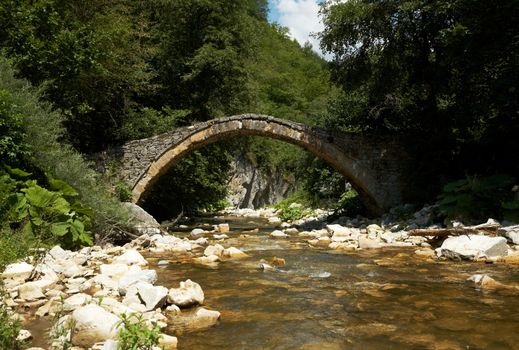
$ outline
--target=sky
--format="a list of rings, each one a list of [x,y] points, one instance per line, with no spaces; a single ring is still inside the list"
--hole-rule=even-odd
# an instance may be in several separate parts
[[[307,42],[311,43],[315,51],[322,55],[319,45],[319,41],[315,38],[311,36],[311,33],[316,33],[320,31],[324,28],[318,16],[319,4],[324,0],[269,0],[269,21],[276,22],[285,27],[289,28],[291,36],[303,45]]]

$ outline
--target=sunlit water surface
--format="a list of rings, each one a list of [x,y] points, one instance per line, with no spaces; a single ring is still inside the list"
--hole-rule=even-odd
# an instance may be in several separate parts
[[[170,266],[159,268],[159,286],[176,287],[180,281],[190,278],[201,285],[205,293],[205,307],[221,311],[221,320],[216,326],[202,331],[178,334],[180,349],[434,349],[519,349],[519,298],[517,294],[498,292],[487,293],[477,290],[466,279],[475,273],[487,273],[497,280],[506,283],[519,283],[518,267],[465,262],[437,262],[424,260],[413,253],[414,249],[389,249],[341,253],[323,248],[311,248],[298,236],[288,239],[272,239],[267,235],[273,230],[262,219],[224,218],[231,226],[231,239],[224,241],[223,246],[235,246],[247,252],[249,258],[221,262],[217,266],[211,267],[172,257]],[[274,257],[286,259],[286,264],[273,271],[263,271],[257,268],[261,259],[269,260]],[[242,232],[257,227],[261,228],[259,232],[240,237]],[[205,222],[214,223],[219,221],[206,219]],[[181,236],[188,233],[175,233]]]

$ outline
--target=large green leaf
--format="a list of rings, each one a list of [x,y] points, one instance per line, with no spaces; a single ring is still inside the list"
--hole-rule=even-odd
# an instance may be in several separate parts
[[[80,201],[76,200],[71,205],[71,209],[77,213],[85,215],[89,217],[93,217],[95,214],[94,210],[82,204]]]
[[[83,223],[79,220],[78,221],[77,219],[72,221],[70,226],[70,230],[72,234],[72,240],[75,241],[76,241],[83,235],[84,231],[84,227]]]
[[[47,190],[37,185],[21,190],[24,192],[27,199],[30,205],[42,208],[48,207],[53,201],[57,196],[57,194]]]
[[[4,165],[4,167],[10,175],[11,175],[16,178],[21,178],[21,179],[29,177],[32,174],[17,168],[12,168],[6,165]]]
[[[76,190],[70,185],[66,182],[61,180],[54,179],[50,179],[52,180],[49,180],[50,189],[54,191],[59,192],[63,195],[65,196],[74,197],[78,196],[78,194]]]
[[[70,203],[65,199],[61,197],[57,197],[52,204],[52,207],[55,212],[61,214],[67,214],[70,212],[71,206],[70,208]]]
[[[44,222],[44,219],[43,219],[39,208],[32,206],[30,206],[28,211],[31,219],[31,222],[36,226],[42,226]]]
[[[50,229],[50,230],[53,235],[61,237],[66,235],[69,231],[70,225],[70,223],[66,222],[57,222],[59,223],[55,223],[51,224]]]

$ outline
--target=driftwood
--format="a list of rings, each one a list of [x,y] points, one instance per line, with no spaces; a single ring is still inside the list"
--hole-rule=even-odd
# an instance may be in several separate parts
[[[463,227],[463,226],[451,228],[427,229],[417,229],[409,231],[409,235],[414,236],[430,236],[441,237],[461,235],[470,234],[476,234],[497,235],[498,230],[501,226],[497,223],[489,222],[491,223],[479,224],[481,225]]]

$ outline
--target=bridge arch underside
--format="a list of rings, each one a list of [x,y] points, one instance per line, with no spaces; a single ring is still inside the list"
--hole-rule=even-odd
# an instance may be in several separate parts
[[[146,196],[160,176],[169,171],[182,157],[195,150],[224,139],[241,136],[261,136],[276,139],[297,145],[325,160],[347,179],[357,191],[363,203],[372,214],[380,214],[389,208],[393,203],[388,203],[386,194],[381,196],[376,187],[376,180],[373,176],[371,169],[366,169],[362,160],[349,155],[342,149],[335,145],[333,140],[317,133],[294,129],[287,125],[270,121],[244,120],[242,121],[229,121],[222,123],[216,123],[202,129],[195,129],[192,134],[180,141],[170,145],[163,153],[156,158],[139,178],[132,190],[133,200],[137,204]]]

